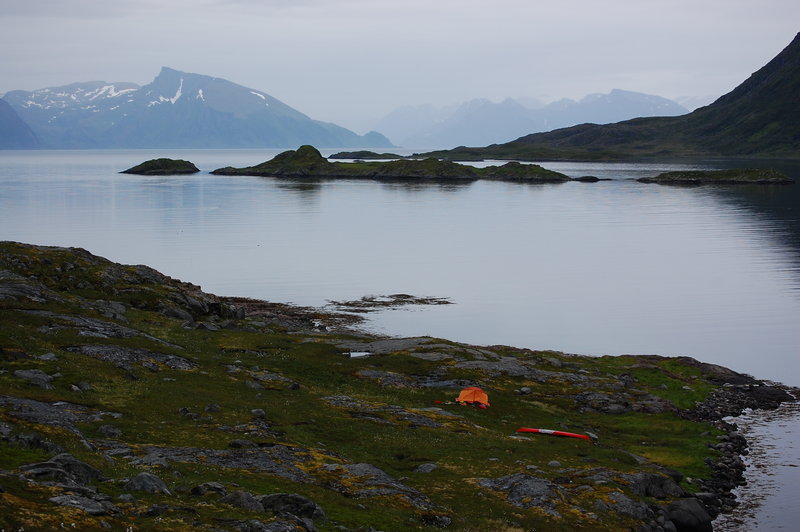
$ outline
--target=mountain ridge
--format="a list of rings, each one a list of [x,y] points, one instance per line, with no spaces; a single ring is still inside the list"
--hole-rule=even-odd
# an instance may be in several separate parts
[[[314,120],[266,93],[219,78],[163,67],[153,81],[143,86],[130,83],[83,82],[32,91],[11,91],[4,96],[17,113],[41,139],[43,148],[196,148],[291,147],[312,142],[325,147],[391,147],[389,140],[375,132],[362,136],[335,124]]]
[[[432,156],[460,159],[491,158],[533,160],[594,160],[673,159],[705,157],[771,157],[800,158],[800,108],[797,104],[797,96],[800,92],[800,32],[789,45],[763,67],[734,89],[711,104],[684,115],[672,117],[637,118],[607,125],[587,124],[527,135],[510,142],[478,148],[461,147],[426,154]]]
[[[415,148],[437,148],[462,145],[476,146],[509,141],[529,133],[542,132],[587,122],[598,123],[609,123],[636,117],[686,114],[688,110],[676,102],[658,96],[618,89],[614,89],[606,94],[592,93],[577,101],[566,98],[533,108],[526,106],[516,99],[509,98],[496,102],[480,98],[438,109],[431,105],[400,107],[374,124],[375,129],[382,131],[397,144]]]

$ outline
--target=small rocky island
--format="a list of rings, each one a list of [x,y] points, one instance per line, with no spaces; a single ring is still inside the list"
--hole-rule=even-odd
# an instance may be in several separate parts
[[[782,387],[694,359],[651,356],[590,357],[501,346],[475,346],[431,337],[387,338],[352,330],[352,316],[249,299],[219,297],[145,266],[122,265],[80,250],[0,241],[0,530],[183,530],[248,531],[485,530],[710,531],[712,518],[737,504],[731,490],[743,481],[745,438],[725,418],[748,408],[770,409],[793,399]],[[473,386],[488,392],[492,407],[478,408],[454,403],[461,389]],[[516,432],[523,426],[591,435],[595,441]],[[366,298],[358,305],[409,300],[411,295]]]
[[[639,182],[648,183],[688,185],[711,184],[794,184],[794,180],[778,171],[770,169],[748,168],[741,169],[708,170],[688,171],[674,171],[662,173],[654,177],[638,179]]]
[[[297,149],[284,152],[265,162],[255,166],[242,168],[225,167],[212,171],[214,175],[238,175],[301,178],[316,178],[333,179],[338,178],[388,180],[460,181],[468,182],[480,179],[531,182],[539,183],[573,181],[570,177],[534,164],[522,164],[518,162],[510,162],[500,166],[492,166],[481,168],[433,158],[419,159],[404,159],[376,162],[329,162],[314,146],[304,145]]]
[[[330,159],[348,159],[371,160],[382,160],[403,159],[407,157],[392,153],[378,153],[367,150],[360,150],[358,151],[346,151],[334,153],[327,158]]]
[[[125,170],[119,173],[142,175],[186,175],[198,173],[200,170],[192,163],[185,160],[165,158],[159,158],[146,161],[138,165]]]

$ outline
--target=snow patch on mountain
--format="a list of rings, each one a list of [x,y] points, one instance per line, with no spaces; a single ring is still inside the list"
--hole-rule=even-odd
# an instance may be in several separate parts
[[[132,88],[117,90],[114,84],[104,86],[94,91],[90,91],[85,94],[91,101],[101,97],[115,98],[138,90],[137,88]],[[74,100],[75,95],[72,95]]]
[[[262,99],[267,107],[269,104],[265,95],[262,94],[254,91],[250,91],[250,93]]]

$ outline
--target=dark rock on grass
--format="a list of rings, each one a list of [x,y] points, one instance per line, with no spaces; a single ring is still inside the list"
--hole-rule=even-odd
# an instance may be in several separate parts
[[[313,520],[327,521],[327,516],[322,508],[312,500],[302,495],[298,494],[279,493],[261,496],[259,500],[265,510],[271,511],[278,515],[286,513],[302,518],[309,518]]]
[[[659,499],[678,497],[684,497],[687,493],[669,475],[661,475],[657,473],[639,472],[639,473],[620,475],[620,477],[627,482],[632,492],[637,495],[645,497],[651,497]]]
[[[67,506],[77,508],[86,512],[91,515],[99,516],[100,515],[105,515],[109,513],[115,513],[117,510],[114,505],[106,501],[99,501],[87,497],[71,494],[65,494],[48,499],[52,502],[61,506]]]
[[[224,496],[228,495],[228,491],[220,482],[206,482],[197,486],[193,487],[189,492],[194,495],[201,496],[205,495],[209,493],[214,493],[224,497]]]
[[[677,532],[712,532],[712,519],[706,511],[701,503],[695,498],[689,498],[676,501],[667,506],[667,517],[675,525]]]
[[[121,414],[95,410],[82,405],[61,401],[51,403],[18,397],[0,396],[0,407],[7,408],[7,413],[17,418],[39,424],[62,427],[77,435],[84,441],[83,435],[77,427],[76,423],[90,423],[103,420],[105,416],[120,417]]]
[[[31,369],[29,370],[18,370],[14,371],[14,376],[26,380],[31,384],[46,389],[55,389],[51,383],[54,377],[38,369]]]
[[[133,478],[125,484],[124,489],[130,491],[141,491],[149,493],[163,493],[168,495],[172,495],[163,480],[151,473],[143,472]]]
[[[104,436],[111,438],[119,438],[122,434],[122,430],[112,425],[105,424],[107,425],[101,425],[98,429],[98,433]]]
[[[244,439],[236,439],[229,442],[228,447],[236,449],[257,448],[258,444],[250,440]]]
[[[218,450],[189,447],[164,447],[148,446],[144,448],[146,455],[138,460],[142,463],[147,463],[149,456],[154,460],[162,460],[166,462],[191,463],[203,463],[207,465],[235,469],[241,469],[255,472],[271,474],[297,482],[308,482],[311,476],[296,465],[308,460],[308,450],[300,447],[290,447],[282,445],[275,445],[270,447],[251,449],[247,448]]]
[[[337,491],[346,495],[357,498],[374,497],[390,497],[397,496],[409,503],[415,508],[423,510],[428,510],[432,508],[432,504],[426,495],[396,480],[382,470],[372,464],[364,463],[354,464],[324,464],[324,469],[328,472],[339,477],[339,480],[331,480],[331,487]]]
[[[159,158],[146,161],[138,165],[123,171],[119,173],[142,175],[181,175],[198,173],[200,170],[192,163],[188,161],[165,158]]]
[[[415,470],[415,472],[422,473],[429,473],[433,471],[438,468],[437,464],[433,463],[426,463],[419,465]]]
[[[231,493],[223,497],[220,501],[227,504],[250,511],[260,512],[264,512],[264,507],[254,495],[246,491],[239,490]]]
[[[196,367],[195,363],[185,358],[175,355],[155,352],[151,350],[110,345],[81,345],[66,347],[67,351],[73,352],[100,359],[113,364],[121,369],[132,370],[135,364],[146,366],[150,364],[150,369],[158,370],[158,366],[153,364],[163,364],[171,369],[180,370],[189,370]]]
[[[549,514],[555,516],[559,515],[555,509],[555,504],[560,498],[560,489],[553,483],[547,480],[522,473],[514,474],[494,479],[484,478],[478,480],[478,485],[485,488],[506,493],[508,502],[514,506],[521,508],[537,507]]]
[[[305,523],[299,523],[293,519],[288,519],[273,521],[268,523],[264,523],[258,520],[247,520],[249,521],[230,519],[216,519],[215,521],[220,525],[224,526],[226,530],[233,530],[241,532],[316,532],[316,528]],[[370,528],[371,531],[375,529]]]
[[[617,491],[609,493],[606,500],[597,500],[595,504],[595,509],[602,512],[612,511],[624,515],[630,516],[642,521],[646,520],[650,516],[652,512],[645,503],[639,500],[634,500],[623,493]]]

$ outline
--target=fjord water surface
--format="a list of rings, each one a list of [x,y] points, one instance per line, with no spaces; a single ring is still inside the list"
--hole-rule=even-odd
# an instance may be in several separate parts
[[[464,184],[384,183],[362,180],[304,181],[251,177],[217,177],[206,172],[219,167],[251,165],[270,158],[276,151],[252,150],[155,151],[0,151],[0,239],[42,244],[82,247],[115,261],[149,265],[173,277],[199,284],[208,292],[322,306],[329,301],[398,293],[451,298],[453,305],[386,311],[372,315],[367,327],[387,334],[436,336],[477,344],[503,344],[592,355],[625,354],[686,355],[787,384],[800,384],[800,211],[800,186],[673,187],[637,183],[632,178],[657,174],[676,165],[544,163],[573,177],[592,174],[612,181],[536,185],[482,181]],[[193,160],[203,172],[194,176],[144,177],[117,173],[156,155]]]

